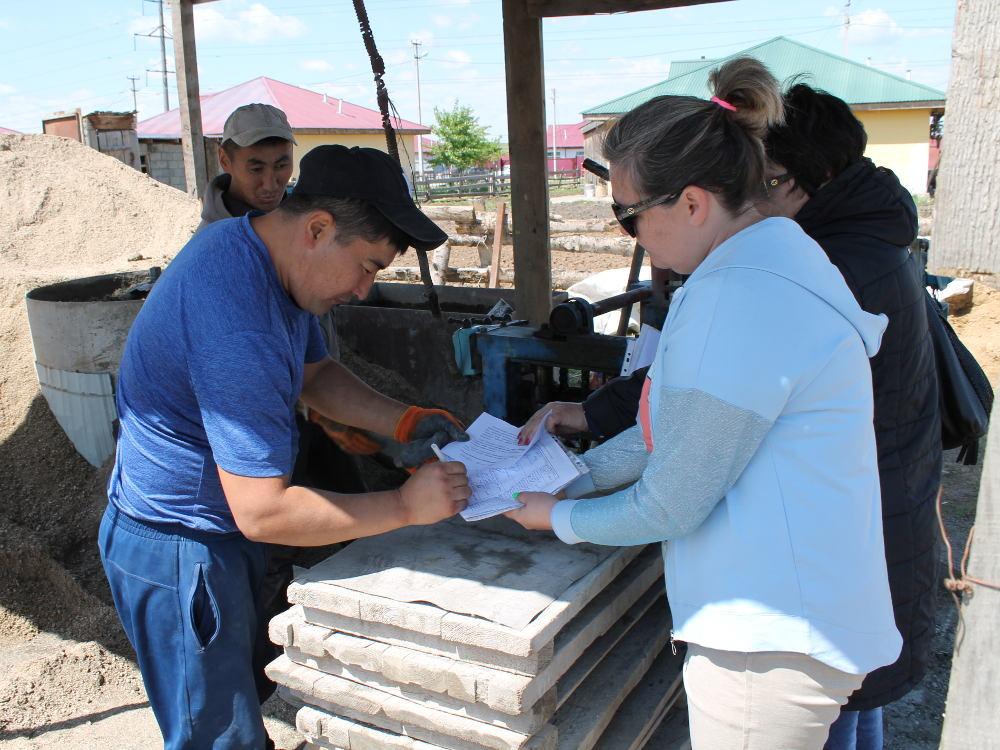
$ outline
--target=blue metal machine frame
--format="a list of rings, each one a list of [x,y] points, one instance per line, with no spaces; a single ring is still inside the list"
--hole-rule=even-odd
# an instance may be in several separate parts
[[[523,365],[535,365],[548,368],[574,369],[618,375],[626,350],[627,337],[590,334],[571,335],[563,338],[544,338],[536,335],[538,329],[527,326],[496,327],[473,334],[475,351],[483,377],[485,410],[492,415],[509,421],[523,419],[527,416],[512,413],[512,406],[519,401],[517,390],[521,381],[516,370]]]

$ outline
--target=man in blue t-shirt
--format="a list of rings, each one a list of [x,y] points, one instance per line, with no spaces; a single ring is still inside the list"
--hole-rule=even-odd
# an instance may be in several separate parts
[[[116,394],[121,430],[98,544],[116,607],[134,649],[167,750],[214,748],[264,748],[270,746],[260,713],[252,658],[261,616],[260,583],[265,571],[265,543],[317,546],[444,519],[463,509],[470,494],[464,465],[453,462],[425,464],[399,490],[353,495],[338,494],[290,484],[297,443],[295,408],[299,399],[326,417],[398,440],[414,465],[433,456],[431,445],[468,437],[450,413],[403,404],[376,392],[327,355],[316,317],[338,303],[367,295],[376,274],[410,245],[428,250],[446,240],[443,232],[415,208],[398,167],[386,154],[372,149],[321,146],[304,156],[295,192],[275,211],[219,221],[203,229],[181,250],[154,287],[129,333]]]

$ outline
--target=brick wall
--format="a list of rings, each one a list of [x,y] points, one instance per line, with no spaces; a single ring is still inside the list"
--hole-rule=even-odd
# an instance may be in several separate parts
[[[182,150],[179,141],[144,140],[140,142],[140,152],[143,158],[143,171],[149,174],[152,178],[186,192],[186,184]],[[217,155],[218,140],[206,138],[205,143],[207,172],[209,181],[220,172]]]

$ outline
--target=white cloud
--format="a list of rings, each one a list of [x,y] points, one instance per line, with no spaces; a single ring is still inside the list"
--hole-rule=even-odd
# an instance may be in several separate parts
[[[886,11],[882,9],[867,9],[851,16],[848,34],[848,42],[864,45],[882,44],[896,40],[921,38],[939,36],[947,32],[946,28],[919,28],[909,29],[901,25]]]
[[[253,3],[247,8],[236,10],[228,15],[209,5],[202,4],[195,6],[195,16],[196,36],[199,41],[231,41],[249,43],[256,43],[272,41],[276,39],[290,39],[302,36],[307,32],[307,26],[295,16],[279,16],[262,3]]]
[[[136,16],[129,21],[128,28],[129,33],[134,34],[148,34],[158,26],[158,22],[151,17],[143,16]]]
[[[25,132],[41,132],[41,121],[57,112],[69,111],[79,106],[85,113],[103,109],[122,109],[123,97],[119,94],[98,94],[90,88],[80,88],[55,96],[42,96],[14,94],[5,99],[2,117],[2,126]],[[130,108],[131,96],[129,92],[128,100]]]
[[[431,19],[432,23],[436,26],[443,28],[451,27],[453,23],[451,17],[443,15],[434,15]]]
[[[393,66],[400,65],[408,60],[412,58],[411,51],[397,49],[388,52],[383,56],[384,60],[388,66]]]
[[[434,33],[427,29],[421,29],[410,34],[410,40],[420,41],[422,43],[426,45],[433,44],[434,38]]]
[[[334,66],[326,60],[320,59],[307,59],[300,62],[300,66],[305,70],[317,72],[327,72],[333,70]]]
[[[665,79],[669,71],[670,62],[657,57],[637,59],[610,58],[608,71],[613,71],[629,80],[630,91],[651,83]],[[635,79],[650,78],[651,80],[646,83],[639,82]]]
[[[881,9],[870,9],[851,16],[848,31],[850,41],[861,44],[871,44],[902,37],[903,33],[897,22],[885,11]]]
[[[10,95],[16,93],[16,88],[12,86],[6,84],[0,83],[0,95]]]
[[[471,56],[463,50],[451,50],[446,53],[446,57],[449,61],[463,65],[468,65],[471,61]]]
[[[10,20],[4,18],[0,18],[0,29],[8,29],[12,28],[12,24]]]

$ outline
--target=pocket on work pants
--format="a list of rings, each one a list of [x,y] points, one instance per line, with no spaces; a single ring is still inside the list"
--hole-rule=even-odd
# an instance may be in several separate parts
[[[188,608],[189,620],[199,650],[204,651],[215,641],[221,629],[221,616],[216,598],[209,585],[205,571],[205,563],[195,563],[194,584]]]

